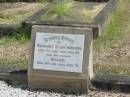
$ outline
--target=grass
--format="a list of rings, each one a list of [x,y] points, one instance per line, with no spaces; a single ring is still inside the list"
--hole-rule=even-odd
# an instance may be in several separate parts
[[[54,14],[57,18],[60,18],[65,15],[68,15],[74,5],[74,1],[72,0],[67,0],[65,1],[64,1],[53,6],[50,10],[50,12]]]
[[[24,29],[17,29],[17,32],[14,33],[13,36],[0,37],[0,68],[20,68],[22,69],[27,68],[29,52],[29,46],[30,36],[26,33]],[[4,5],[8,6],[12,6],[11,8],[3,9],[1,5],[0,12],[0,24],[18,24],[22,22],[25,19],[33,14],[33,13],[42,8],[49,3],[47,2],[43,2],[41,3],[32,3],[28,4],[22,3],[18,3],[18,5],[14,3],[10,3],[13,5],[11,5],[8,3]],[[17,6],[20,4],[20,5],[18,8]],[[39,2],[41,2],[40,0]]]
[[[106,29],[103,36],[100,38],[95,40],[94,43],[94,69],[95,73],[99,73],[104,74],[104,73],[115,74],[128,74],[130,75],[130,55],[130,35],[130,6],[130,0],[121,0],[118,6],[114,12],[112,13],[111,18],[108,24],[107,25]]]
[[[24,39],[27,41],[24,41],[20,39],[19,40],[14,37],[4,37],[0,39],[0,68],[19,68],[23,69],[27,68],[28,61],[29,49],[28,50],[29,41],[28,39]]]
[[[14,8],[10,8],[0,11],[0,24],[19,24],[20,23],[25,19],[30,16],[38,10],[44,7],[47,3],[47,2],[43,3],[33,3],[26,5],[28,4],[24,4],[27,6],[20,6],[15,8],[14,6]]]
[[[29,48],[30,35],[28,35],[24,29],[20,28],[21,29],[17,29],[17,32],[14,32],[13,36],[0,37],[0,67],[5,68],[20,68],[22,69],[27,68],[29,52],[30,51]],[[47,3],[43,2],[45,3],[32,3],[28,5],[30,6],[23,6],[29,4],[23,4],[22,2],[22,7],[16,8],[15,7],[10,9],[9,8],[5,9],[2,11],[0,11],[0,24],[18,24],[24,20],[26,18],[35,12],[39,9],[44,7],[44,6],[49,3],[45,2]],[[12,5],[18,5],[13,3]],[[7,5],[8,7],[8,4]]]
[[[29,55],[29,51],[30,51],[29,47],[30,35],[28,35],[28,33],[22,28],[17,29],[17,33],[16,31],[12,36],[5,36],[0,38],[0,68],[18,68],[23,69],[27,68]]]

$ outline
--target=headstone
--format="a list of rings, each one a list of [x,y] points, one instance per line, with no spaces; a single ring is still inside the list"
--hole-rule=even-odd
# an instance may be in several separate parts
[[[75,27],[59,26],[50,26],[38,25],[34,25],[32,28],[32,35],[31,39],[32,39],[31,53],[29,66],[28,71],[28,85],[33,88],[53,89],[58,91],[69,92],[78,92],[87,93],[88,89],[88,83],[92,73],[92,63],[91,65],[92,58],[92,44],[93,36],[92,29],[90,28]]]

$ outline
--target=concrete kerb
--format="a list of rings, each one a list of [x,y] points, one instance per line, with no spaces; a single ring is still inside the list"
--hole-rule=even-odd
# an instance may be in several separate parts
[[[0,36],[4,36],[11,35],[15,32],[16,32],[19,27],[20,29],[20,25],[12,25],[4,24],[0,24]]]
[[[95,24],[97,24],[99,29],[97,34],[96,34],[99,38],[101,36],[104,31],[106,27],[106,25],[110,18],[109,16],[110,16],[112,12],[117,6],[120,0],[109,0],[106,6],[105,7],[104,9],[103,7],[103,11],[102,9],[96,17],[95,18],[95,22],[94,20]]]
[[[89,87],[90,90],[94,90],[113,91],[122,92],[129,93],[130,91],[129,92],[130,86],[130,76],[126,75],[101,75],[97,74],[99,75],[94,76],[96,77],[92,79],[89,83],[90,84]],[[26,68],[25,70],[10,69],[6,69],[0,68],[0,80],[4,80],[10,83],[13,83],[21,85],[21,84],[26,85],[28,85],[27,80],[27,72]]]

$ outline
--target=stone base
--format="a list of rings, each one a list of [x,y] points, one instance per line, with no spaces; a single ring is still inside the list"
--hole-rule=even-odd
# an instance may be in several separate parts
[[[53,76],[47,75],[45,76],[31,75],[28,80],[29,82],[29,87],[38,89],[42,89],[53,90],[57,92],[72,93],[80,94],[81,93],[88,93],[88,86],[87,79],[80,79],[76,77],[65,77]]]

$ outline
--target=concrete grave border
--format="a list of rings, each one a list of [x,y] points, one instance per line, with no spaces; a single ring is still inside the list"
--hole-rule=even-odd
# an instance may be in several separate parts
[[[39,24],[46,25],[54,25],[58,26],[56,25],[60,26],[58,25],[62,26],[66,25],[73,26],[80,26],[78,27],[82,26],[90,28],[92,28],[94,35],[94,37],[100,37],[104,30],[106,25],[109,20],[109,16],[116,7],[117,7],[118,3],[121,0],[109,0],[106,5],[98,14],[94,19],[94,22],[89,23],[87,22],[76,22],[74,21],[70,22],[58,20],[59,21],[47,21],[47,20],[36,22],[35,21],[42,13],[46,13],[47,9],[51,6],[51,4],[46,7],[46,8],[39,11],[35,14],[28,18],[22,23],[23,27],[25,27],[25,28],[29,30],[27,31],[31,31],[32,24],[33,25],[39,25],[37,24],[41,25]],[[104,0],[96,0],[99,2],[104,2]],[[87,2],[90,1],[96,1],[94,0],[86,0]],[[55,2],[51,3],[53,4],[57,3]]]

